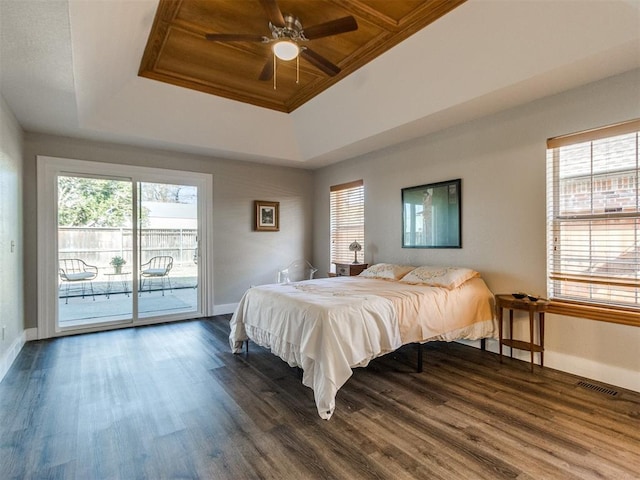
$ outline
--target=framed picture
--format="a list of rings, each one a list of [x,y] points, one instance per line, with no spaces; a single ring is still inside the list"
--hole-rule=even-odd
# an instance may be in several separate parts
[[[461,248],[461,179],[447,181],[402,189],[402,248]]]
[[[255,209],[255,231],[279,231],[279,202],[259,201],[254,201]]]

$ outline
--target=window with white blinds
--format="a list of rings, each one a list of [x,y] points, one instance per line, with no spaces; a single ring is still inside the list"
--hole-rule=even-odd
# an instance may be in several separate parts
[[[332,262],[349,263],[354,260],[354,252],[349,251],[349,245],[356,240],[362,247],[362,250],[358,253],[358,257],[361,262],[365,257],[364,228],[364,184],[362,180],[356,181],[330,187],[330,257]]]
[[[639,182],[640,119],[612,126],[547,140],[547,231],[548,291],[556,306],[554,312],[576,315],[603,320],[640,325],[640,215]]]

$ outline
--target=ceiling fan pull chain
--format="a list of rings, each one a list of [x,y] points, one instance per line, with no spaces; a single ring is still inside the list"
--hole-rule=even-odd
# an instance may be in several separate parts
[[[299,56],[300,55],[296,56],[296,84],[299,84]]]
[[[276,66],[277,62],[276,61],[276,56],[274,52],[273,57],[273,75],[274,85],[273,87],[275,91],[277,89],[276,84]]]

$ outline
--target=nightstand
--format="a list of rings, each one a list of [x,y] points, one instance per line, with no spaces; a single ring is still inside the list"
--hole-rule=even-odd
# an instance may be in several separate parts
[[[506,346],[510,348],[511,358],[513,352],[513,348],[530,351],[531,357],[531,370],[533,373],[534,363],[534,352],[540,353],[540,366],[543,367],[544,337],[544,315],[550,301],[544,300],[531,301],[526,297],[522,299],[517,299],[510,294],[500,294],[495,296],[496,302],[497,318],[499,326],[499,347],[500,361],[502,364],[502,345]],[[529,342],[513,339],[513,310],[527,311],[529,314]],[[503,339],[503,308],[509,309],[509,339]],[[539,321],[539,337],[537,345],[534,341],[534,324],[536,311],[538,313]]]
[[[351,263],[335,263],[335,276],[357,276],[368,267],[368,264],[362,263],[355,264]]]

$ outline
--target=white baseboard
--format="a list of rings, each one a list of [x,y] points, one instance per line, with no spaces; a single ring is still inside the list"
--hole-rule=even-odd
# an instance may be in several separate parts
[[[35,328],[29,328],[25,330],[26,336],[26,340],[27,342],[37,340],[38,338],[38,329],[34,327]]]
[[[582,377],[592,380],[638,392],[640,392],[640,371],[636,371],[596,361],[592,359],[575,356],[545,349],[544,356],[544,366],[553,369]],[[526,362],[530,362],[530,353],[526,351],[521,351],[514,348],[513,357]],[[534,359],[535,363],[539,364],[539,354],[535,354]],[[509,349],[504,347],[502,352],[508,354]]]
[[[238,305],[238,303],[230,303],[232,304],[214,305],[213,314],[214,315],[218,315],[229,314],[234,313]]]
[[[635,391],[640,393],[640,372],[603,363],[588,359],[551,351],[545,351],[545,366],[597,381]]]
[[[640,372],[595,361],[591,359],[574,356],[545,349],[544,356],[544,366],[550,368],[596,381],[634,391],[640,392]],[[514,349],[513,357],[526,362],[530,362],[530,353]],[[498,341],[489,339],[487,343],[487,350],[495,353],[499,352]],[[457,342],[479,348],[480,341],[462,341]],[[503,354],[509,355],[509,347],[503,347]],[[539,354],[535,354],[535,362],[539,365]]]
[[[23,331],[21,335],[16,338],[5,352],[0,359],[0,381],[2,381],[20,352],[24,345],[28,341],[35,340],[37,337],[37,328],[31,328]]]

